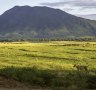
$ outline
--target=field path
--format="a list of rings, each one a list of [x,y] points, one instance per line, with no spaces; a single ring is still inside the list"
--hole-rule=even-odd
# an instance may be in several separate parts
[[[7,79],[3,77],[0,76],[0,90],[49,90],[51,89],[47,89],[36,86],[31,86],[23,84],[17,81],[11,79]]]

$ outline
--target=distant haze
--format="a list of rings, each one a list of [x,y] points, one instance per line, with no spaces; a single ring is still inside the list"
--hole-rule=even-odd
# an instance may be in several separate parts
[[[88,19],[95,20],[96,20],[96,14],[91,14],[87,15],[80,15],[80,18],[81,17]],[[76,15],[78,16],[79,16],[79,15]]]

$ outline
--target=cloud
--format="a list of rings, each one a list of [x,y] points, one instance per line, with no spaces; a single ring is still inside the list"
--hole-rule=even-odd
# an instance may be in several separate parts
[[[44,5],[44,6],[56,7],[65,10],[66,11],[69,12],[69,13],[72,12],[72,13],[80,13],[80,12],[83,12],[83,13],[85,12],[85,13],[87,12],[88,13],[88,10],[91,10],[89,11],[89,14],[90,12],[94,14],[95,13],[96,14],[96,0],[60,0],[56,2],[45,2],[45,3],[41,3],[41,5]],[[83,12],[83,11],[85,11]],[[77,10],[77,11],[76,11]],[[92,11],[91,11],[92,10]]]
[[[66,4],[68,2],[57,2],[49,3],[51,2],[47,2],[45,3],[41,3],[41,5],[54,6],[61,6]]]
[[[88,7],[93,6],[91,7],[96,7],[96,0],[66,0],[68,1],[64,0],[60,0],[62,1],[54,2],[49,2],[41,3],[41,5],[55,6],[60,6],[65,5],[76,6],[80,7],[81,6]]]
[[[96,6],[96,0],[72,0],[74,1],[67,2],[67,4],[80,7],[91,7]]]
[[[64,11],[73,11],[75,9],[69,8],[63,8]]]
[[[57,0],[53,2],[50,2],[51,1],[49,0],[49,2],[42,3],[40,3],[40,5],[52,7],[54,8],[58,8],[67,12],[74,15],[85,18],[89,19],[96,20],[96,0]]]

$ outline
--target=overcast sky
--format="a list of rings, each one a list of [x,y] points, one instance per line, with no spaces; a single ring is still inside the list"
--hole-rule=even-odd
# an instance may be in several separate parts
[[[58,8],[63,10],[71,14],[79,16],[86,17],[84,18],[96,19],[96,0],[0,0],[0,14],[1,14],[5,11],[17,5],[21,6],[25,5],[36,6],[47,6],[55,8]]]

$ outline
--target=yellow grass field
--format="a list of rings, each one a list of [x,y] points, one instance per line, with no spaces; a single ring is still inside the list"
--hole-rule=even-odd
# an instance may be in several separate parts
[[[65,88],[74,90],[78,88],[81,89],[96,89],[96,42],[85,42],[67,41],[52,41],[48,42],[25,42],[8,42],[0,43],[0,75],[5,76],[3,77],[11,78],[18,81],[30,84],[30,85],[33,84],[42,86],[46,87],[47,86],[53,89],[59,90],[61,88]],[[81,66],[86,66],[88,70],[87,71],[83,70],[83,69],[79,71],[76,67],[72,67],[74,66],[74,64]]]

